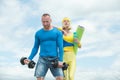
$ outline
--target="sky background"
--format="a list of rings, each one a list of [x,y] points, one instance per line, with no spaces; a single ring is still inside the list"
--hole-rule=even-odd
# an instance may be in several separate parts
[[[41,28],[42,28],[41,19],[42,14],[44,13],[48,13],[51,15],[52,19],[52,24],[59,27],[63,24],[61,22],[64,17],[69,17],[71,20],[72,31],[74,32],[79,24],[85,27],[85,31],[81,41],[82,47],[78,52],[77,57],[77,66],[75,76],[75,80],[120,80],[120,4],[120,0],[0,0],[0,80],[33,80],[37,79],[33,76],[34,74],[34,69],[28,69],[27,66],[22,66],[19,61],[22,56],[29,56],[30,53],[33,46],[35,32]],[[55,80],[53,76],[52,76],[50,72],[48,72],[46,76],[45,80]],[[37,63],[38,56],[37,54],[33,60]]]

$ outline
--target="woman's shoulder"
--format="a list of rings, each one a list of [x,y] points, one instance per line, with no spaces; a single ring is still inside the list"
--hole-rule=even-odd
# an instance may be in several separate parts
[[[62,27],[56,27],[58,30],[62,31]]]

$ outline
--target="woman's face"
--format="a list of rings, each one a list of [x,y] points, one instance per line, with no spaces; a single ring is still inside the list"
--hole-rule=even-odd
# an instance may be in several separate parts
[[[70,21],[68,20],[64,20],[63,23],[63,27],[68,28],[70,27]]]

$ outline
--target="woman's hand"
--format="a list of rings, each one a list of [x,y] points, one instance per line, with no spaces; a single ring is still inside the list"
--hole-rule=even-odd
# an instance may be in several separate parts
[[[76,38],[75,37],[74,42],[77,43],[79,48],[81,48],[81,46],[80,41]]]
[[[79,41],[76,37],[74,40],[75,43],[79,43]]]

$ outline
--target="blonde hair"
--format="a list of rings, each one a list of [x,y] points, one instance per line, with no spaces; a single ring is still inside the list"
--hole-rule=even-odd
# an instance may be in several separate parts
[[[66,17],[64,19],[63,17],[62,23],[66,20],[68,20],[70,23],[70,18]]]

